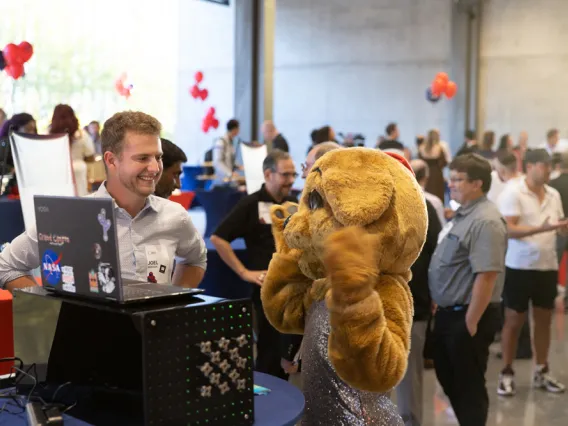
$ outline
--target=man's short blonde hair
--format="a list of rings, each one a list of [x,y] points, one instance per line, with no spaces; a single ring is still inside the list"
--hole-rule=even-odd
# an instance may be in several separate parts
[[[109,151],[117,155],[121,155],[125,136],[127,131],[139,134],[160,136],[162,127],[159,121],[155,118],[142,112],[136,111],[126,111],[115,114],[105,122],[101,134],[102,149],[103,153]]]

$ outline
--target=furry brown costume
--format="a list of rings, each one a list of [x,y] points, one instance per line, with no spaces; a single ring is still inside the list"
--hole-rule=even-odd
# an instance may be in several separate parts
[[[423,194],[408,165],[401,157],[366,148],[351,148],[329,152],[315,163],[309,175],[298,207],[290,203],[272,207],[273,229],[277,250],[271,262],[262,289],[262,301],[268,320],[283,333],[302,334],[308,325],[310,308],[324,298],[329,312],[329,336],[327,340],[327,354],[337,375],[352,388],[373,392],[387,392],[403,378],[406,369],[414,305],[407,284],[410,278],[410,267],[419,254],[425,239],[427,224],[427,215]],[[319,402],[305,396],[307,411]],[[305,374],[311,367],[304,356],[303,367]],[[304,344],[303,352],[311,349]]]

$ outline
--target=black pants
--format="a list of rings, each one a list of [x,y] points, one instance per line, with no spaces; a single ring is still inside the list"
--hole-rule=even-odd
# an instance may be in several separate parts
[[[477,334],[472,338],[468,331],[465,322],[466,310],[458,311],[450,311],[438,310],[435,317],[434,336],[434,362],[436,375],[451,403],[452,407],[461,426],[484,426],[487,421],[489,402],[485,379],[490,345],[493,341],[498,320],[498,306],[490,305],[483,315],[478,325]]]
[[[257,347],[257,354],[255,370],[264,373],[287,380],[288,376],[281,367],[281,335],[269,322],[265,315],[260,297],[260,288],[258,287],[253,289],[252,299],[254,304],[258,326]]]

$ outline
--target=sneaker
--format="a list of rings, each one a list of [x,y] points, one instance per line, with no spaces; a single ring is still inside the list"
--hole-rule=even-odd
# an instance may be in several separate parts
[[[543,368],[535,371],[533,378],[533,386],[536,388],[545,390],[552,393],[563,393],[565,390],[565,386],[553,377],[550,374],[548,367]]]
[[[498,395],[503,396],[514,396],[516,392],[516,389],[514,381],[514,373],[510,372],[503,373],[503,371],[499,376],[498,388],[497,391]]]

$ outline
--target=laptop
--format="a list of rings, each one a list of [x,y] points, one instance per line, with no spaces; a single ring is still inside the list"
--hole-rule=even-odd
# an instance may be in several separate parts
[[[121,277],[121,269],[117,238],[115,213],[112,198],[45,196],[35,195],[34,200],[38,245],[43,286],[47,290],[66,295],[82,297],[97,301],[110,301],[122,304],[161,298],[203,293],[204,289],[185,288],[177,286],[126,280]]]

